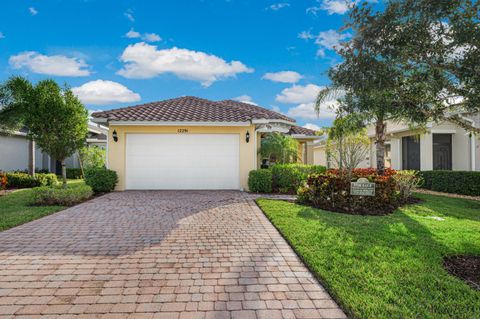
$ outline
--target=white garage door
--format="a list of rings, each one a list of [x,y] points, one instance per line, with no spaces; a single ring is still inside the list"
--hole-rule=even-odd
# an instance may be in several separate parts
[[[239,189],[239,135],[235,134],[127,134],[126,143],[126,189]]]

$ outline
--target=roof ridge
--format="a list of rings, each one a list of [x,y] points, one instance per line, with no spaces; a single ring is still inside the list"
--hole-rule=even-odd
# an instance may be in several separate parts
[[[230,99],[226,99],[228,100],[223,100],[218,102],[223,103],[226,105],[232,106],[232,105],[238,109],[238,104],[244,105],[254,109],[258,110],[258,113],[261,113],[268,116],[269,112],[271,114],[275,114],[280,117],[286,120],[287,119],[293,123],[296,123],[296,120],[285,115],[281,113],[277,112],[273,110],[267,109],[258,105],[256,105],[244,102],[237,101]],[[223,102],[234,103],[232,104],[227,104]]]

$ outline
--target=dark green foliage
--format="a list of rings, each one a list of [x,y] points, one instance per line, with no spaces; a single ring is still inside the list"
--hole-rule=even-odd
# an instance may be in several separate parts
[[[55,205],[64,206],[71,206],[82,202],[90,198],[93,194],[92,188],[87,185],[83,185],[73,188],[68,188],[46,187],[46,186],[34,188],[32,191],[34,204],[38,205],[51,206]]]
[[[82,172],[80,168],[66,168],[66,173],[67,179],[79,179],[83,178]]]
[[[435,191],[474,196],[480,196],[480,172],[462,171],[451,171],[436,170],[432,171],[422,171],[420,173],[424,180],[422,187],[423,188]]]
[[[16,188],[29,188],[41,186],[52,186],[57,184],[57,176],[51,173],[47,174],[38,173],[34,177],[25,173],[15,172],[13,173],[6,173],[7,179],[8,180],[7,185],[7,189]]]
[[[325,167],[317,165],[293,164],[278,164],[271,167],[273,184],[272,185],[273,190],[277,192],[295,194],[300,186],[307,180],[308,175],[315,173],[322,173],[326,171]]]
[[[103,193],[113,191],[118,181],[118,177],[115,171],[104,168],[93,168],[85,170],[85,183],[90,186],[95,193]]]
[[[352,178],[347,174],[337,170],[331,170],[323,174],[313,174],[309,176],[306,185],[302,187],[298,190],[298,196],[297,200],[301,203],[310,205],[321,209],[358,215],[381,215],[393,212],[401,203],[400,195],[397,191],[396,182],[394,176],[394,171],[387,170],[384,175],[378,175],[374,169],[357,169],[352,171]],[[354,196],[350,195],[350,189],[351,181],[355,181],[361,177],[366,178],[371,182],[376,183],[375,196]]]
[[[264,193],[268,193],[272,192],[272,172],[267,169],[259,169],[250,171],[248,181],[249,189],[251,192]]]

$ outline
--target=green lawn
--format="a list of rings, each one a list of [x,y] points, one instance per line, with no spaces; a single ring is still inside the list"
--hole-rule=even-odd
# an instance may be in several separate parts
[[[480,318],[480,291],[476,291],[460,280],[448,274],[442,267],[442,257],[446,255],[459,254],[469,254],[480,255],[480,203],[461,199],[418,194],[425,201],[421,204],[407,206],[388,216],[356,216],[329,212],[282,201],[259,199],[258,203],[267,216],[296,250],[333,296],[353,318]]]
[[[66,207],[60,206],[31,206],[32,202],[32,193],[31,189],[20,189],[22,190],[17,190],[5,196],[0,196],[0,231],[2,231],[19,225],[45,216],[63,209]],[[74,187],[83,184],[83,180],[70,180],[68,187]]]

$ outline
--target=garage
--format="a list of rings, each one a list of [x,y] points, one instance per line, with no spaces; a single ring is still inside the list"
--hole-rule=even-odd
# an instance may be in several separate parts
[[[239,134],[126,134],[126,189],[134,190],[145,189],[159,190],[164,189],[193,189],[208,189],[212,190],[229,189],[240,189],[239,164]]]

